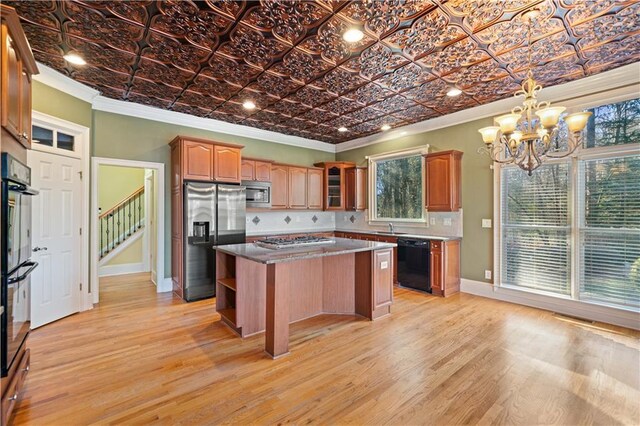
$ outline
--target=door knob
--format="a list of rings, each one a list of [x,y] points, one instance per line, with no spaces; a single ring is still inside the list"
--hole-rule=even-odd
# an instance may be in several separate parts
[[[32,251],[35,252],[41,251],[45,251],[49,249],[46,247],[34,247]]]

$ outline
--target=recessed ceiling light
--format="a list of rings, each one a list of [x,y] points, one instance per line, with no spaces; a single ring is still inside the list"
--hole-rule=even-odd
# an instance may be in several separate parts
[[[349,130],[345,127],[339,127],[337,130],[340,132],[346,132]]]
[[[383,131],[387,131],[387,130],[391,129],[391,126],[389,124],[385,124],[381,126],[381,130]]]
[[[363,39],[364,35],[364,34],[361,30],[354,28],[352,28],[348,30],[343,34],[343,39],[348,42],[352,43],[357,42]]]
[[[462,92],[460,89],[454,86],[451,86],[448,90],[446,94],[448,95],[446,96],[452,97],[459,96]]]
[[[256,104],[253,102],[248,100],[243,103],[243,107],[248,110],[252,110],[256,108]]]
[[[79,55],[76,53],[68,53],[63,56],[63,57],[66,61],[72,64],[77,65],[86,65],[86,61]]]

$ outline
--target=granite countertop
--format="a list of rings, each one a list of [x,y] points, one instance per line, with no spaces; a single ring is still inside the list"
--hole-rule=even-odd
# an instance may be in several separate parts
[[[245,236],[249,237],[274,236],[279,235],[304,234],[308,234],[328,232],[334,232],[336,228],[332,227],[321,227],[317,228],[309,228],[294,230],[286,231],[282,230],[274,231],[258,231],[252,232],[248,229]]]
[[[353,230],[345,229],[336,229],[335,232],[353,233],[386,236],[391,236],[401,238],[410,238],[428,240],[448,241],[455,240],[461,240],[461,237],[452,237],[427,235],[406,233],[402,232],[393,234],[389,233],[382,233],[379,231]]]
[[[270,264],[286,262],[336,255],[391,248],[396,247],[396,244],[339,238],[334,238],[335,243],[322,245],[279,249],[272,249],[261,247],[253,243],[217,246],[215,250],[231,255],[242,257],[255,262],[266,264]]]

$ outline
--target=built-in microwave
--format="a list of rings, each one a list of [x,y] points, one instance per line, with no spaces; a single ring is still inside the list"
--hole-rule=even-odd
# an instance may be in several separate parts
[[[246,188],[246,208],[271,208],[271,182],[253,181],[242,181],[242,185]]]

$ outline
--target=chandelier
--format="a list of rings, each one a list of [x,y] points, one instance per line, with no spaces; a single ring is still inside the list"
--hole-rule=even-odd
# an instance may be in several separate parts
[[[561,137],[559,129],[561,115],[567,108],[560,106],[552,107],[548,101],[538,102],[537,95],[542,88],[535,80],[533,76],[531,61],[531,32],[532,20],[539,14],[539,10],[530,10],[522,16],[528,21],[528,73],[521,89],[515,92],[514,96],[524,96],[523,105],[514,107],[509,114],[502,115],[494,119],[498,126],[491,126],[478,129],[486,146],[480,148],[478,152],[489,155],[494,162],[504,164],[516,164],[531,176],[532,172],[541,165],[545,158],[562,158],[570,155],[583,143],[583,131],[592,112],[579,112],[567,115],[563,119],[568,131],[567,146],[561,148]]]

